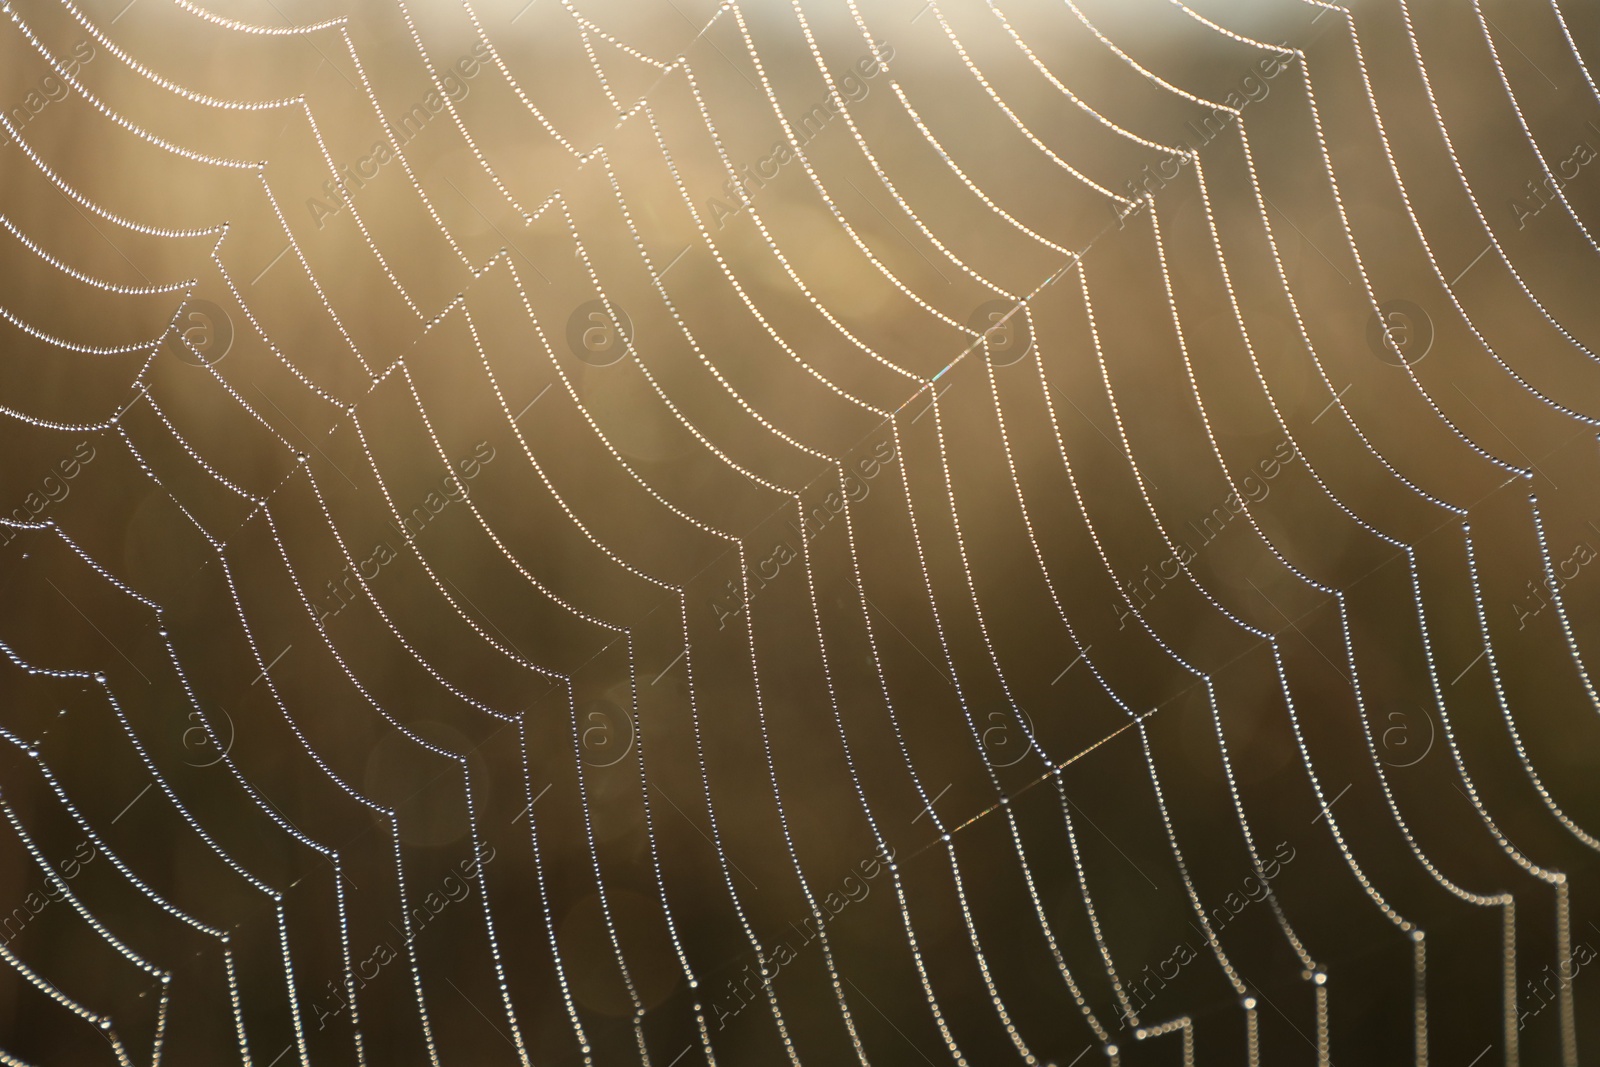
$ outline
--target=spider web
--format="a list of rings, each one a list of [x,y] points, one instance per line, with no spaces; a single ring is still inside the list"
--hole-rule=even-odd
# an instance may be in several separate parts
[[[36,1],[4,5],[2,466],[0,672],[0,1064],[419,1064],[1564,1063],[1598,1039],[1595,718],[1596,348],[1596,14],[1575,4],[1030,2],[528,3],[301,5]]]

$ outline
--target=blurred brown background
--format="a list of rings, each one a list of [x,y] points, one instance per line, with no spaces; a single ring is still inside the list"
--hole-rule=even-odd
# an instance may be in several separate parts
[[[24,1064],[1005,1063],[1578,1063],[1600,1038],[1597,742],[1597,626],[1600,207],[1600,11],[1576,2],[1122,2],[373,2],[28,0],[0,23],[0,522],[0,813],[0,1052]]]

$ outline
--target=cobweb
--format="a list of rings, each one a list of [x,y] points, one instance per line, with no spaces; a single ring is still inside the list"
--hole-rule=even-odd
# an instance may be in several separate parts
[[[1570,0],[1435,2],[712,0],[369,0],[34,0],[2,3],[0,381],[0,673],[0,1064],[1318,1064],[1573,1064],[1600,1039],[1596,689],[1600,280],[1600,9]]]

